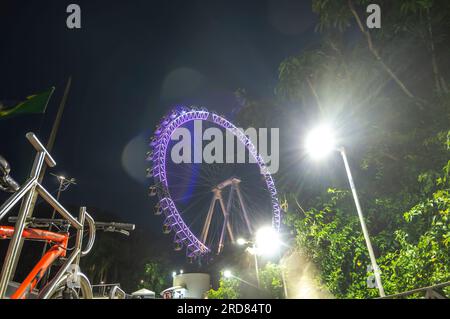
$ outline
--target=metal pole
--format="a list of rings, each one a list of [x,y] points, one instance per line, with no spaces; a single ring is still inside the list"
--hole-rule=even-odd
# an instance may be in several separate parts
[[[358,215],[362,229],[366,244],[369,254],[378,290],[381,297],[385,297],[384,287],[383,289],[380,273],[379,267],[378,267],[372,245],[370,239],[368,231],[364,220],[362,211],[357,193],[353,179],[350,169],[345,151],[343,147],[339,150],[342,156],[353,196]]]
[[[25,227],[27,217],[33,212],[34,204],[33,199],[36,192],[36,183],[24,197],[20,208],[17,221],[16,221],[14,234],[10,241],[3,265],[0,278],[0,299],[4,299],[8,284],[14,275],[14,271],[18,261],[23,240],[22,234]],[[46,156],[46,152],[38,152],[36,155],[32,170],[30,177],[34,180],[39,175],[44,163],[44,160]]]
[[[202,231],[200,238],[201,238],[202,242],[206,242],[207,237],[211,220],[213,212],[214,212],[215,203],[217,199],[217,196],[215,192],[214,195],[210,204],[210,208],[209,208],[208,212]]]
[[[58,178],[59,182],[58,192],[57,193],[56,200],[58,203],[61,195],[61,192],[67,189],[70,185],[71,184],[76,184],[73,179],[67,179],[63,177],[61,177],[51,173],[51,175],[55,176]],[[44,275],[42,279],[40,284],[42,288],[46,285],[51,272],[52,266],[51,264],[48,269]],[[45,242],[43,248],[41,255],[41,259],[43,257],[47,250],[48,246],[48,242]],[[56,215],[56,208],[53,208],[51,219],[54,219]],[[51,223],[48,228],[48,231],[52,231],[53,226]]]
[[[250,234],[251,234],[252,236],[253,232],[249,218],[247,212],[243,199],[240,189],[239,184],[237,183],[235,183],[236,192],[240,203],[244,218],[245,221]]]
[[[288,299],[288,293],[287,284],[284,272],[283,267],[284,266],[280,265],[280,270],[283,283],[283,284],[285,299]]]
[[[218,249],[218,253],[219,255],[224,246],[223,241],[224,243],[225,234],[225,230],[228,223],[232,200],[232,197],[234,189],[233,183],[231,186],[229,195],[226,208],[226,215],[224,219],[224,222],[222,227],[221,232]]]
[[[222,195],[221,196],[221,191],[219,191],[218,196],[218,200],[224,215],[224,218],[227,219],[227,224],[226,224],[230,238],[231,242],[233,243],[235,242],[234,237],[230,223],[227,217],[228,213],[225,206]]]
[[[253,250],[254,260],[255,268],[255,272],[257,283],[257,287],[260,288],[260,281],[259,270],[258,263],[257,250],[256,245],[257,244],[253,243]]]
[[[56,199],[59,203],[60,195],[63,187],[63,179],[61,179],[60,178],[59,183],[60,181],[57,194]],[[49,243],[45,242],[42,253],[41,254],[41,258],[45,253],[47,249],[48,244]],[[52,215],[51,219],[54,219],[55,217],[56,210],[57,209],[53,208]],[[52,227],[51,223],[50,226],[48,228],[49,231],[51,231]],[[47,281],[45,280],[41,281],[43,282]]]

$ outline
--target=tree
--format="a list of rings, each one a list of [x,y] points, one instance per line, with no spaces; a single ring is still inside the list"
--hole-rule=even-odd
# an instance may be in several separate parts
[[[261,288],[265,290],[269,293],[272,298],[277,299],[284,299],[284,291],[282,275],[282,270],[280,265],[269,262],[260,270],[259,276],[261,284]]]
[[[167,272],[167,268],[159,261],[152,260],[146,263],[142,277],[138,286],[140,288],[145,288],[149,289],[158,293],[169,287],[171,283],[168,278]]]
[[[222,273],[219,283],[219,287],[215,290],[211,288],[207,293],[207,299],[236,299],[240,298],[241,294],[240,289],[240,281],[236,278],[232,277],[230,278],[225,278]]]

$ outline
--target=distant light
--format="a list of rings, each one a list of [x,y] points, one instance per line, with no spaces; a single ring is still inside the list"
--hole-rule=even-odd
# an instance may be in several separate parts
[[[243,246],[241,245],[245,245],[247,242],[246,240],[242,238],[238,238],[237,240],[237,244]]]
[[[333,131],[329,126],[325,125],[320,125],[322,126],[317,127],[309,133],[306,140],[305,147],[310,156],[315,159],[321,159],[327,156],[330,152],[334,150],[336,146],[336,142],[335,137]]]
[[[177,274],[174,270],[172,273],[172,277],[175,277]]]
[[[256,247],[247,247],[246,251],[251,255],[259,254],[258,253],[258,251]]]
[[[232,272],[230,270],[226,270],[223,272],[223,276],[226,278],[231,278],[232,276]]]
[[[180,274],[183,274],[183,270],[180,270]]]
[[[256,245],[257,253],[260,255],[268,256],[268,257],[272,256],[279,251],[281,243],[278,232],[274,228],[270,226],[266,226],[259,229],[256,234]]]

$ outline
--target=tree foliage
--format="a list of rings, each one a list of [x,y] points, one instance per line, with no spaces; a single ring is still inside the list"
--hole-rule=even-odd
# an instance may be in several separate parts
[[[219,283],[219,287],[215,290],[211,288],[207,293],[207,299],[236,299],[240,298],[241,294],[240,289],[240,282],[237,278],[233,277],[229,278],[225,278],[222,273]]]
[[[140,288],[146,288],[158,293],[171,286],[167,273],[167,268],[159,261],[150,261],[145,264],[144,269],[144,273],[142,274],[142,278],[138,286]]]
[[[284,299],[284,291],[282,275],[282,270],[280,265],[274,263],[268,262],[260,271],[259,275],[261,284],[261,288],[268,292],[271,298],[278,299]]]

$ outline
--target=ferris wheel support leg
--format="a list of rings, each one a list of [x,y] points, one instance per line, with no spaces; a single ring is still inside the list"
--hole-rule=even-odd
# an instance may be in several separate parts
[[[231,205],[233,194],[234,189],[233,184],[230,189],[230,191],[227,203],[226,209],[226,213],[224,218],[224,222],[222,227],[220,239],[219,243],[218,250],[217,254],[220,254],[223,248],[224,244],[223,245],[225,235],[225,231],[226,227],[229,223],[229,217],[230,213]]]
[[[202,242],[205,243],[207,238],[212,217],[214,211],[215,203],[218,197],[214,196],[211,202],[205,222],[203,227],[202,232],[200,237]]]
[[[228,217],[228,212],[225,207],[223,199],[224,198],[220,195],[218,199],[222,209],[224,215],[224,219],[226,219],[226,224],[229,235],[232,242],[233,243],[235,242],[234,237],[230,223],[227,217]]]
[[[235,189],[236,187],[236,192],[238,196],[239,201],[242,209],[243,216],[250,234],[251,234],[252,236],[253,232],[250,222],[245,205],[244,204],[243,198],[238,184],[236,184]]]

